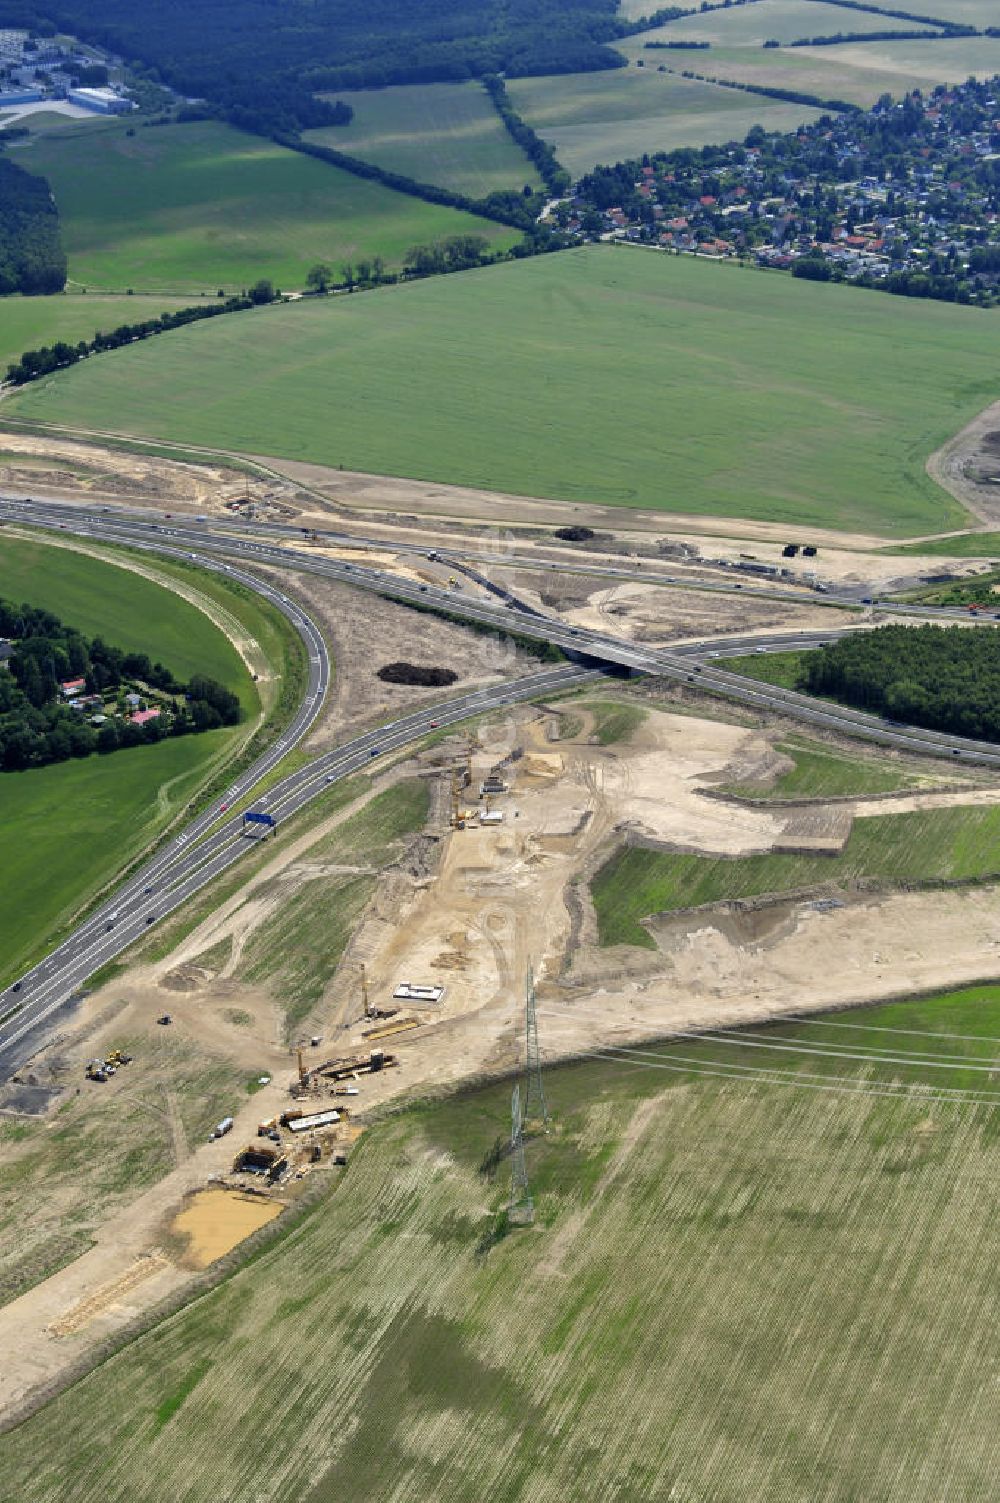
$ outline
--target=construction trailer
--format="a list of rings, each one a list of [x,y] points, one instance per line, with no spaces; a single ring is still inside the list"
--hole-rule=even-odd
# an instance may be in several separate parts
[[[480,798],[502,794],[508,791],[508,784],[497,773],[491,773],[480,783]]]
[[[342,1108],[306,1114],[296,1114],[288,1113],[284,1114],[282,1121],[289,1131],[295,1134],[331,1126],[338,1124],[346,1114]]]
[[[416,1005],[439,1005],[445,993],[444,985],[419,985],[408,981],[398,984],[393,993],[394,1000],[406,1001]]]

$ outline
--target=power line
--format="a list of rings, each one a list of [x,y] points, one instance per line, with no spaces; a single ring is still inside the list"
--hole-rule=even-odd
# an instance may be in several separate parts
[[[937,1104],[956,1106],[998,1106],[996,1098],[987,1098],[966,1093],[944,1094],[939,1089],[935,1094],[885,1082],[882,1088],[874,1088],[868,1083],[851,1084],[849,1077],[806,1076],[798,1071],[762,1073],[749,1067],[731,1066],[709,1067],[702,1061],[671,1064],[661,1057],[644,1055],[639,1051],[616,1046],[616,1053],[596,1051],[594,1058],[639,1069],[658,1069],[690,1076],[703,1076],[727,1079],[750,1085],[777,1085],[827,1093],[844,1094],[897,1100],[916,1105]]]
[[[662,1036],[665,1040],[702,1040],[727,1046],[766,1049],[817,1055],[827,1058],[852,1059],[872,1064],[925,1065],[930,1068],[954,1070],[964,1069],[980,1073],[995,1073],[1000,1070],[1000,1061],[980,1063],[959,1055],[932,1055],[920,1053],[894,1056],[872,1052],[877,1046],[872,1046],[866,1051],[850,1051],[833,1048],[825,1049],[808,1041],[801,1043],[780,1040],[755,1042],[752,1032],[736,1029],[672,1029]],[[607,1011],[579,1005],[547,1004],[548,1010],[567,1020],[580,1013],[607,1020]]]

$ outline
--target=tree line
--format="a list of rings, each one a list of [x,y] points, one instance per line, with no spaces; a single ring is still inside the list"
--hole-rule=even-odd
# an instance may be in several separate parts
[[[261,279],[244,295],[230,297],[220,302],[183,308],[132,324],[123,324],[109,332],[98,331],[91,340],[83,340],[74,345],[58,340],[53,346],[23,352],[17,361],[8,366],[5,380],[14,385],[22,385],[40,377],[68,367],[92,355],[119,348],[194,322],[228,313],[247,310],[272,301],[279,295],[269,280]]]
[[[31,295],[61,292],[66,282],[67,264],[60,236],[58,212],[47,181],[0,156],[0,295],[19,293]]]
[[[237,696],[213,679],[197,674],[185,685],[161,662],[152,662],[147,654],[122,651],[96,637],[90,640],[46,609],[0,600],[0,638],[10,639],[13,650],[4,669],[0,669],[0,769],[17,770],[113,750],[239,723],[242,711]],[[125,691],[131,686],[145,695],[154,690],[159,714],[139,725],[131,720]],[[63,683],[84,680],[78,699],[88,702],[77,710],[63,693]],[[93,724],[94,712],[103,717],[103,723]]]
[[[549,192],[554,195],[564,194],[571,185],[570,175],[560,164],[551,145],[543,140],[513,107],[503,79],[499,75],[491,74],[483,78],[483,85],[509,135],[534,165]]]
[[[807,691],[902,722],[982,740],[1000,741],[1000,634],[992,630],[927,625],[922,627],[888,626],[871,631],[853,633],[805,657],[801,685]]]
[[[235,122],[256,129],[303,130],[316,123],[311,98],[317,91],[478,77],[502,71],[509,76],[620,67],[625,60],[608,44],[633,26],[617,16],[618,0],[507,0],[503,6],[485,6],[478,0],[365,0],[312,0],[308,3],[276,4],[273,0],[136,0],[0,0],[0,26],[44,26],[78,35],[138,63],[147,78],[231,111]]]

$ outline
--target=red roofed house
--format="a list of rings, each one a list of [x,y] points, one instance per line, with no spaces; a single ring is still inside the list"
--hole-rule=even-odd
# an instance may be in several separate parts
[[[82,692],[85,687],[85,679],[81,677],[73,680],[62,681],[60,686],[63,696],[67,698],[71,698]]]
[[[146,723],[160,716],[161,712],[158,708],[152,708],[142,711],[137,711],[130,716],[131,723],[141,725]]]

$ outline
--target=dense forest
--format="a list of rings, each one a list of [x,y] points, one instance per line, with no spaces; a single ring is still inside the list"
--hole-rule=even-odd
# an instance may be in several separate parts
[[[45,179],[30,173],[0,156],[0,296],[12,293],[41,294],[61,292],[65,284],[67,265],[60,238],[58,214],[49,186]]]
[[[161,663],[152,663],[145,653],[126,653],[96,638],[90,640],[46,610],[0,600],[0,639],[7,639],[11,651],[0,671],[0,769],[17,770],[157,741],[169,737],[240,723],[241,711],[237,696],[214,680],[197,675],[185,686]]]
[[[853,633],[807,657],[801,685],[805,690],[899,721],[988,741],[1000,741],[1000,633],[984,628],[926,626],[918,628],[891,625],[873,631]]]
[[[0,26],[24,25],[70,31],[136,62],[185,95],[205,98],[226,107],[237,125],[294,130],[331,122],[316,116],[326,108],[311,91],[471,77],[500,72],[512,76],[621,67],[626,59],[606,44],[635,27],[617,16],[618,0],[424,0],[420,5],[401,0],[237,0],[79,0],[0,0]],[[669,7],[664,16],[678,14],[678,7]]]

